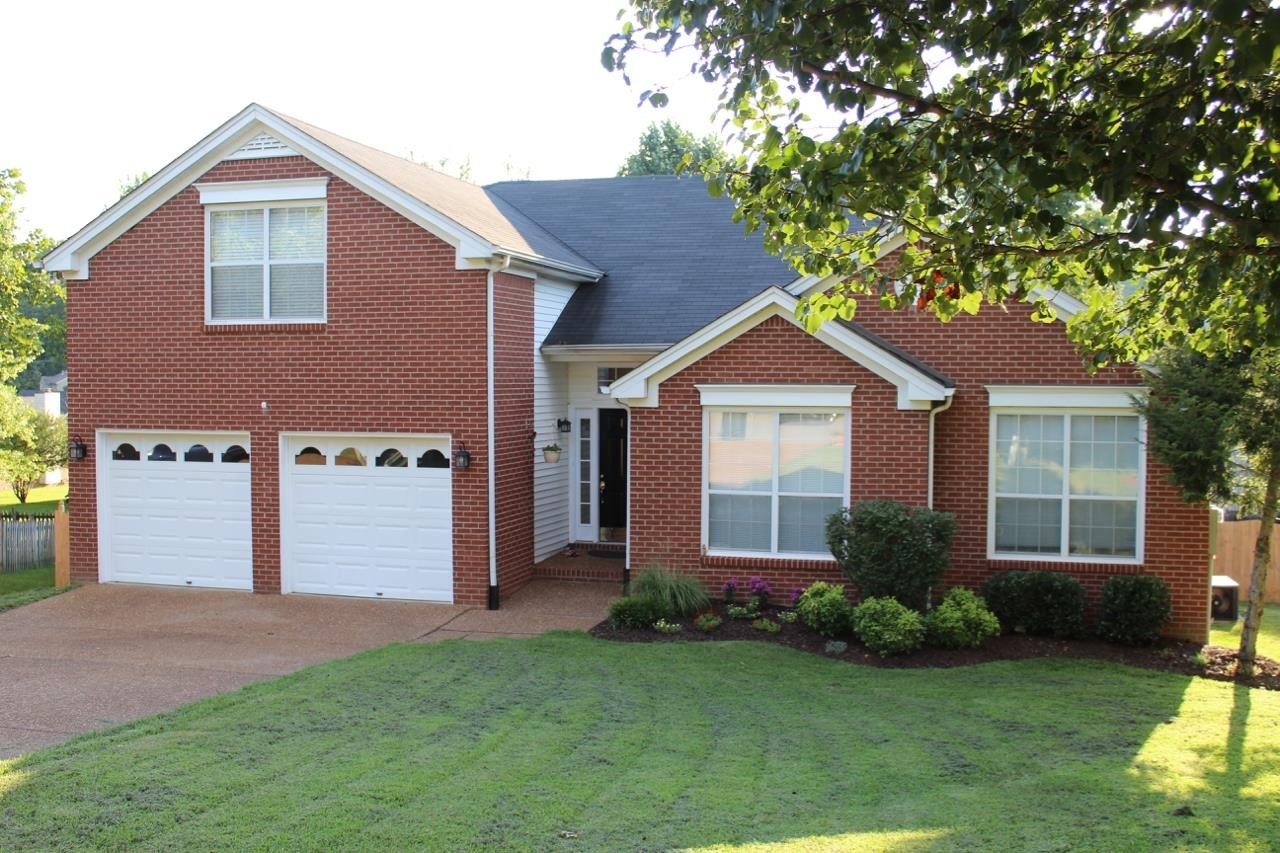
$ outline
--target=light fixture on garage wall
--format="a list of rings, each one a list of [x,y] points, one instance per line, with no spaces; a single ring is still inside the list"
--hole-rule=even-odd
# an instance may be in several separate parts
[[[569,433],[572,428],[572,421],[566,418],[557,419],[557,428],[559,433]]]
[[[460,442],[459,448],[454,455],[454,466],[458,469],[466,469],[470,467],[471,459],[471,453],[465,448],[465,444]]]
[[[74,435],[68,443],[68,461],[79,461],[84,459],[86,454],[86,446],[79,435]]]

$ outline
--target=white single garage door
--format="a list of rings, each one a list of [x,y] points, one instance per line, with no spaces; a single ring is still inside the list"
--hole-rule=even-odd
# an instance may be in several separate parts
[[[252,586],[252,556],[249,436],[239,434],[149,433],[102,433],[99,468],[100,576],[105,581],[250,590]]]
[[[451,474],[448,437],[341,435],[288,436],[282,456],[282,550],[284,591],[306,593],[447,602],[453,601]]]

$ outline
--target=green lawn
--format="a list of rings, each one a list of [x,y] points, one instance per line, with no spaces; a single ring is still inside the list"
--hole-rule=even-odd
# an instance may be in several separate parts
[[[1257,653],[1280,662],[1280,603],[1270,603],[1264,609],[1257,644]],[[1241,629],[1243,624],[1243,620],[1238,620],[1228,626],[1224,623],[1215,623],[1211,629],[1210,644],[1235,649],[1239,647]]]
[[[6,490],[0,491],[0,511],[7,513],[40,514],[54,512],[57,503],[66,499],[68,492],[68,485],[64,483],[59,485],[33,488],[28,494],[28,501],[24,504],[19,503],[16,496],[12,491]]]
[[[59,594],[71,587],[54,588],[54,567],[47,566],[9,573],[0,573],[0,612]]]
[[[885,850],[1270,849],[1280,834],[1280,694],[1099,662],[1045,659],[942,670],[885,670],[850,666],[765,643],[614,644],[573,633],[532,639],[389,646],[0,764],[0,847],[141,847],[147,849],[391,849],[624,850],[707,849]]]

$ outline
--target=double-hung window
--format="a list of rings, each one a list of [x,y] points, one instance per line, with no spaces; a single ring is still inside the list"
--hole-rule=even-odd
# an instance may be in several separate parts
[[[992,409],[992,481],[990,545],[991,556],[1102,562],[1135,562],[1141,559],[1144,462],[1141,419],[1135,414],[1112,411],[1023,410],[1007,411]]]
[[[206,213],[206,321],[212,323],[263,323],[324,322],[326,315],[326,270],[327,236],[325,180],[306,179],[298,180],[203,184],[199,186]]]
[[[770,555],[830,556],[824,534],[826,518],[847,504],[849,451],[847,411],[793,411],[753,408],[711,408],[706,410],[706,543],[709,551]]]

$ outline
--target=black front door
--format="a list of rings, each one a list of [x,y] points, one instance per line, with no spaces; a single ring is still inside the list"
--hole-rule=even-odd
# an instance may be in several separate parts
[[[599,525],[604,536],[605,529],[624,530],[626,525],[627,414],[624,410],[610,409],[600,409],[599,414]]]

